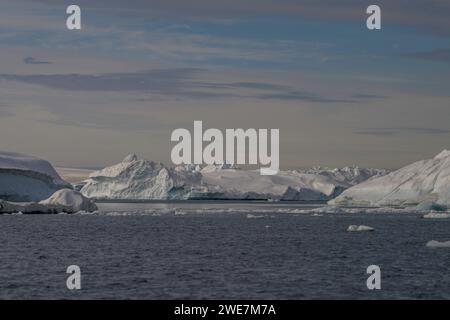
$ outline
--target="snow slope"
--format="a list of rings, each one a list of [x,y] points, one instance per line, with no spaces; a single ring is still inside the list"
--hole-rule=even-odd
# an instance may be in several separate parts
[[[347,190],[338,197],[330,202],[330,204],[345,205],[368,205],[372,206],[395,205],[412,205],[422,203],[434,203],[441,205],[450,206],[450,151],[445,150],[432,159],[419,161],[384,176],[368,180]]]
[[[71,186],[61,178],[49,162],[30,156],[16,153],[0,152],[0,199],[12,201],[38,201],[48,197],[58,190],[65,187]]]
[[[297,200],[328,200],[336,196],[360,179],[364,179],[368,176],[383,174],[384,171],[369,169],[350,168],[344,169],[320,169],[321,173],[315,172],[308,173],[297,171],[281,171],[275,176],[261,176],[259,170],[242,170],[235,167],[222,165],[201,167],[188,165],[171,168],[149,161],[140,159],[133,155],[129,155],[120,163],[92,173],[81,191],[86,196],[99,199],[124,199],[139,200],[143,199],[162,200],[211,199],[229,199],[242,200],[246,199]]]

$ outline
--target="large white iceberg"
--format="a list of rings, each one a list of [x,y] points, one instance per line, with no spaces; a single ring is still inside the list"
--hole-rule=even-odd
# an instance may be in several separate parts
[[[84,195],[90,198],[105,199],[163,199],[167,200],[180,199],[187,199],[192,188],[196,185],[200,185],[201,174],[194,170],[171,169],[166,167],[160,163],[139,159],[134,155],[129,155],[120,163],[92,173],[86,183],[81,190]]]
[[[246,170],[224,165],[200,167],[187,165],[170,168],[158,163],[140,159],[134,155],[129,155],[120,163],[92,173],[81,191],[87,197],[99,199],[163,200],[205,199],[262,200],[329,200],[356,183],[374,175],[380,175],[386,172],[382,170],[352,168],[336,169],[315,169],[311,171],[280,171],[277,175],[269,176],[261,176],[259,170]]]
[[[49,162],[41,159],[26,155],[14,153],[0,152],[0,199],[11,201],[39,201],[47,198],[59,189],[71,186],[61,178]]]
[[[416,205],[422,203],[433,203],[446,206],[450,205],[450,151],[445,150],[432,159],[419,161],[384,176],[370,179],[347,190],[338,197],[330,202],[330,204],[345,205],[360,205],[375,206],[398,205]]]

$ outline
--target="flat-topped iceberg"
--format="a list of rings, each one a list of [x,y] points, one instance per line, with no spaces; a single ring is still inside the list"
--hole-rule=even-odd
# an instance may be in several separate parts
[[[97,210],[97,207],[94,202],[82,195],[80,192],[69,189],[62,189],[57,191],[51,196],[49,198],[39,202],[25,202],[19,203],[0,200],[0,213],[34,213],[38,214],[61,213],[74,213],[82,211],[87,212],[93,212]]]
[[[330,204],[345,205],[381,206],[402,205],[416,205],[420,204],[424,207],[428,204],[434,204],[430,208],[434,210],[432,207],[445,209],[445,206],[450,206],[450,151],[445,150],[432,159],[419,161],[384,176],[370,179],[347,190],[338,197],[330,202]]]
[[[66,182],[60,177],[51,164],[47,161],[30,156],[16,153],[0,152],[0,199],[10,201],[39,201],[47,198],[56,191],[62,188],[70,188],[70,184]]]
[[[349,167],[342,169],[312,169],[308,171],[299,170],[281,171],[276,175],[270,176],[262,176],[258,170],[245,170],[229,165],[210,165],[202,168],[190,165],[178,166],[171,168],[159,163],[140,159],[134,155],[129,155],[120,163],[92,173],[81,191],[85,195],[91,198],[102,199],[153,200],[219,199],[246,200],[268,200],[272,201],[285,200],[328,200],[338,195],[344,190],[361,181],[373,176],[385,174],[385,170],[367,169],[362,169],[355,167]]]

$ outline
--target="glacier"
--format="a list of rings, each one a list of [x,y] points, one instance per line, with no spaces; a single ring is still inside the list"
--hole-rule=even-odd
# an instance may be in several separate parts
[[[38,201],[48,198],[56,191],[63,188],[71,188],[70,184],[62,179],[48,161],[22,154],[17,153],[3,152],[0,151],[0,199],[19,202]]]
[[[409,206],[428,207],[432,210],[437,210],[444,211],[450,204],[450,150],[444,150],[433,158],[416,162],[384,176],[372,178],[346,190],[336,198],[330,201],[329,204],[336,205],[379,206]]]
[[[340,169],[316,168],[305,170],[294,170],[280,171],[277,175],[269,176],[260,175],[259,170],[245,170],[229,165],[209,165],[204,167],[189,165],[170,167],[149,160],[139,159],[136,155],[131,154],[118,164],[93,172],[86,181],[81,191],[85,196],[96,199],[121,200],[204,200],[211,199],[234,200],[330,200],[348,188],[371,177],[387,174],[386,170],[368,169],[363,169],[356,167],[348,167]]]

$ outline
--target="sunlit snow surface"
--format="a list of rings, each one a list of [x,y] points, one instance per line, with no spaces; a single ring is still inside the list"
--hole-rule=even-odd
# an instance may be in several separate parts
[[[433,158],[416,162],[384,176],[368,180],[344,191],[340,196],[330,202],[331,204],[352,205],[397,205],[410,204],[431,203],[448,206],[450,205],[450,151],[444,150]]]

